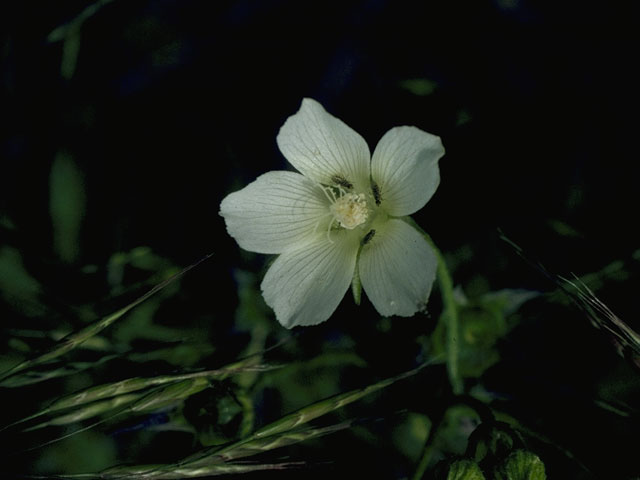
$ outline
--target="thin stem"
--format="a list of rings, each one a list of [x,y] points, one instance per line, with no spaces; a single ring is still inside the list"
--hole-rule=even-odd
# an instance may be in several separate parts
[[[419,463],[412,477],[412,480],[421,480],[424,474],[431,459],[434,450],[433,445],[433,440],[435,437],[435,430],[439,427],[436,425],[432,425],[425,440],[425,446]]]
[[[446,347],[447,369],[450,382],[455,395],[460,395],[463,391],[463,384],[459,369],[459,346],[458,342],[459,334],[459,322],[457,306],[455,300],[453,290],[453,281],[443,256],[431,238],[426,232],[422,232],[425,238],[435,252],[438,262],[437,273],[444,309],[442,315],[446,329]]]
[[[463,384],[459,369],[459,346],[458,342],[459,334],[459,321],[458,312],[453,290],[453,281],[445,260],[442,254],[430,236],[410,217],[401,217],[400,219],[412,226],[422,234],[433,250],[437,259],[437,276],[444,308],[442,313],[441,320],[445,322],[446,338],[446,358],[448,375],[454,395],[460,395],[463,391]]]

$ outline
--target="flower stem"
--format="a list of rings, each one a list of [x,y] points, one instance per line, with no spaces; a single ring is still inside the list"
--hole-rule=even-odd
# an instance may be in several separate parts
[[[424,237],[433,249],[438,261],[437,275],[444,308],[442,314],[442,319],[445,323],[446,331],[446,351],[447,369],[449,378],[454,395],[460,395],[463,391],[463,384],[459,369],[459,346],[458,342],[459,334],[459,322],[457,306],[455,300],[453,290],[453,281],[445,261],[444,257],[431,238],[426,232],[422,232]]]
[[[459,346],[458,342],[459,334],[459,322],[457,306],[455,300],[453,290],[453,281],[445,260],[442,254],[430,236],[410,217],[404,217],[401,219],[413,226],[417,231],[421,233],[432,248],[436,256],[438,264],[437,269],[437,276],[443,304],[443,311],[440,319],[445,323],[446,337],[446,359],[448,375],[454,395],[460,395],[463,391],[463,384],[459,369]]]
[[[428,434],[420,461],[412,478],[412,480],[421,480],[428,466],[434,451],[433,442],[434,437],[435,439],[435,433],[432,426]]]

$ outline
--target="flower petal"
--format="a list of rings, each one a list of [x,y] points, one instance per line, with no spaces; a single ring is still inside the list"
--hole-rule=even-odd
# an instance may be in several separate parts
[[[393,128],[386,133],[379,142],[374,152],[371,164],[371,178],[378,186],[383,207],[391,216],[400,216],[409,215],[421,209],[433,195],[439,183],[439,178],[438,160],[445,154],[440,138],[414,127],[404,126]]]
[[[339,183],[336,179],[343,180],[349,183],[358,185],[362,188],[367,188],[369,183],[370,153],[367,143],[360,135],[340,120],[326,112],[322,106],[314,100],[305,97],[298,112],[286,120],[277,137],[277,143],[283,155],[296,169],[306,176],[316,181],[327,185]]]
[[[231,193],[220,204],[220,215],[224,217],[229,234],[233,237],[243,249],[260,253],[281,253],[287,249],[308,241],[315,236],[326,238],[324,234],[329,217],[329,203],[319,186],[298,173],[285,171],[273,171],[264,174],[241,190]]]
[[[415,229],[400,219],[391,219],[378,225],[372,238],[362,249],[358,265],[361,282],[368,297],[379,313],[384,316],[398,315],[409,316],[424,308],[429,296],[435,277],[437,266],[437,259],[432,249],[421,234]]]
[[[354,271],[359,244],[357,236],[344,231],[332,232],[332,244],[325,238],[317,240],[301,248],[281,254],[270,267],[261,285],[265,301],[275,312],[277,320],[288,329],[298,325],[306,326],[318,324],[328,319],[338,306],[350,284]]]

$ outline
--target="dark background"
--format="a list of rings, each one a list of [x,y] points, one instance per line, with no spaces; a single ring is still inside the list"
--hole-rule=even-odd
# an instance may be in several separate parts
[[[637,70],[640,18],[634,2],[525,1],[521,0],[415,2],[382,0],[352,2],[117,0],[104,3],[77,28],[77,58],[69,53],[70,41],[51,39],[51,31],[76,20],[88,2],[6,2],[1,16],[0,105],[4,125],[0,134],[0,233],[4,243],[18,249],[29,273],[46,287],[46,300],[60,311],[108,296],[103,267],[114,253],[143,245],[182,267],[213,251],[213,259],[184,282],[191,314],[217,322],[213,332],[231,336],[237,299],[232,269],[239,267],[259,272],[264,258],[244,254],[226,234],[218,209],[221,198],[268,170],[288,168],[274,142],[280,125],[298,109],[302,97],[313,97],[361,134],[372,148],[390,127],[411,124],[442,137],[447,153],[441,161],[441,184],[432,201],[415,217],[451,261],[455,284],[494,290],[511,287],[547,290],[553,288],[497,238],[499,227],[554,272],[583,275],[621,260],[626,276],[606,283],[602,298],[623,318],[637,327],[639,174],[638,149],[639,74]],[[512,411],[542,422],[548,434],[574,446],[599,477],[612,468],[624,478],[634,473],[632,433],[628,420],[612,419],[591,404],[596,384],[612,370],[625,368],[608,343],[575,311],[556,318],[534,308],[530,316],[537,320],[515,333],[503,351],[503,361],[486,382],[519,398]],[[403,339],[415,328],[404,320],[391,341],[368,330],[367,317],[375,313],[367,303],[357,311],[348,297],[332,320],[305,337],[308,341],[347,330],[379,376],[406,367]],[[81,173],[84,201],[77,246],[67,258],[59,258],[49,206],[51,165],[59,152],[69,155]],[[359,473],[376,472],[377,461],[363,454],[373,464]],[[8,319],[20,320],[10,307],[3,307]],[[384,352],[387,364],[373,352]]]

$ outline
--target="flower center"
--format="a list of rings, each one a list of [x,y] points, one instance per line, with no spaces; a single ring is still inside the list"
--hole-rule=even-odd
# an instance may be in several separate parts
[[[335,220],[339,222],[340,226],[347,229],[352,229],[366,222],[369,214],[366,200],[364,194],[347,193],[337,198],[332,204],[330,208]]]

